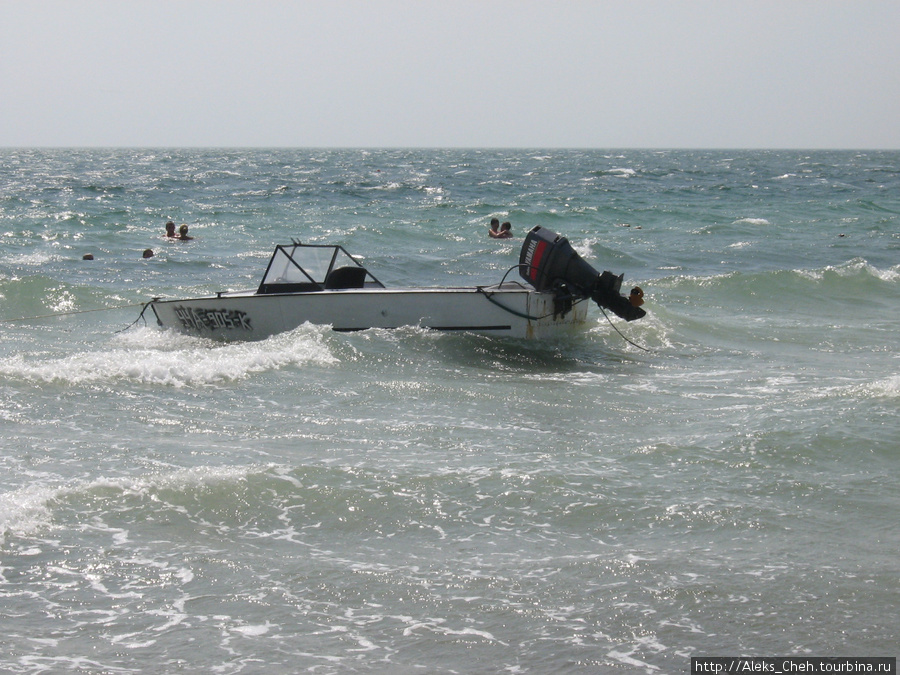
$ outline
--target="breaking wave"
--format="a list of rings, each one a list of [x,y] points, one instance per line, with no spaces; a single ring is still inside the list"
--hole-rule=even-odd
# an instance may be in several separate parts
[[[16,354],[0,361],[0,375],[25,380],[74,384],[78,385],[121,380],[144,384],[154,384],[178,387],[200,387],[228,381],[238,381],[259,373],[308,364],[328,365],[338,361],[323,340],[328,327],[314,327],[306,325],[263,341],[225,344],[149,328],[140,328],[113,338],[104,349],[79,351],[60,358]]]

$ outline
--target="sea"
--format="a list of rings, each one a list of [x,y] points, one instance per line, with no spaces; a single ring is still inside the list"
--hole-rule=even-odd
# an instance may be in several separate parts
[[[0,673],[584,674],[689,672],[692,658],[714,656],[893,657],[900,648],[900,151],[483,149],[4,149],[0,161]],[[224,343],[162,330],[143,309],[150,298],[185,298],[257,286],[275,245],[297,241],[343,245],[387,286],[493,284],[514,268],[526,232],[539,225],[565,236],[585,261],[644,289],[647,317],[629,324],[592,306],[582,333],[547,341],[520,341],[408,328],[341,333],[309,323],[262,341]],[[491,217],[512,223],[513,239],[495,241],[486,234]],[[164,224],[188,224],[191,241],[166,240]]]

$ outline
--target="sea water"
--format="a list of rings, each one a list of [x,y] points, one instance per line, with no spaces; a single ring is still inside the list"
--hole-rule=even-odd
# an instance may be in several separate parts
[[[900,642],[900,337],[900,152],[501,150],[90,150],[4,149],[0,159],[0,671],[122,673],[684,673],[692,656],[743,655],[896,656]],[[647,318],[626,324],[593,308],[584,334],[558,341],[522,342],[409,328],[341,334],[310,324],[260,342],[224,344],[162,331],[140,310],[151,297],[188,297],[257,286],[274,246],[294,240],[342,244],[388,286],[495,284],[515,263],[525,233],[536,224],[561,233],[592,266],[622,274],[645,290]],[[490,218],[513,223],[513,240],[487,238]],[[190,242],[162,237],[168,219],[189,225]]]

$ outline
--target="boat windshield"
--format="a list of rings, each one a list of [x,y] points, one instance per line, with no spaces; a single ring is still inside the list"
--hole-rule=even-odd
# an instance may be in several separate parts
[[[329,283],[329,274],[341,268],[358,268],[363,278],[380,286],[381,284],[365,271],[357,261],[340,246],[295,244],[288,246],[277,246],[260,286],[260,292],[264,293],[321,290]]]

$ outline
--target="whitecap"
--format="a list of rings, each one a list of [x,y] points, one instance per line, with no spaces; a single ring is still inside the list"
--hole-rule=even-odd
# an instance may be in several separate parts
[[[50,525],[52,521],[51,512],[48,503],[56,496],[57,491],[51,487],[36,485],[30,485],[25,487],[0,494],[0,543],[4,543],[6,535],[12,533],[19,536],[25,536],[33,534]]]
[[[858,257],[841,265],[835,266],[830,265],[826,267],[817,269],[798,269],[793,271],[804,278],[817,281],[822,280],[827,274],[831,273],[844,278],[855,276],[860,274],[867,275],[884,282],[896,282],[900,277],[900,268],[896,267],[885,269],[880,269],[870,264],[865,260]]]
[[[10,265],[17,266],[29,266],[42,267],[51,262],[58,262],[62,259],[57,255],[53,255],[49,254],[44,251],[36,251],[28,254],[13,255],[8,257],[7,261]]]
[[[856,391],[877,398],[895,398],[900,396],[900,375],[895,375],[860,386]]]
[[[132,335],[111,341],[107,347],[77,352],[61,358],[29,357],[19,354],[0,360],[0,375],[34,381],[86,384],[123,380],[146,384],[158,384],[177,387],[202,386],[246,379],[254,374],[307,364],[331,365],[337,361],[324,341],[324,328],[304,326],[290,332],[281,334],[259,342],[222,343],[149,329],[139,329]]]
[[[643,668],[654,671],[659,670],[659,668],[633,657],[631,653],[622,652],[617,650],[613,650],[607,653],[607,657],[631,667]]]
[[[180,568],[175,575],[182,584],[191,582],[194,578],[194,572],[187,568]]]
[[[265,624],[259,625],[247,625],[235,627],[231,629],[233,632],[238,633],[246,637],[258,637],[267,634],[274,624],[267,622]]]
[[[89,483],[81,484],[68,488],[67,492],[88,491],[99,487],[112,488],[138,494],[146,494],[159,489],[169,489],[178,492],[184,492],[193,487],[221,483],[236,483],[254,473],[264,470],[266,468],[258,465],[230,466],[218,467],[204,466],[179,469],[174,471],[146,476],[111,478],[100,478]],[[185,570],[181,570],[180,576],[183,581],[189,581]]]
[[[457,631],[448,629],[444,631],[446,635],[469,636],[473,636],[482,638],[491,641],[497,641],[497,638],[491,632],[470,628],[464,628]]]

